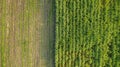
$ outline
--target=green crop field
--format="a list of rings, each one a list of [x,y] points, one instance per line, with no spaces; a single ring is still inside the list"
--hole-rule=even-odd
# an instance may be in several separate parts
[[[0,0],[0,67],[120,67],[120,0]]]
[[[56,50],[55,57],[56,67],[120,67],[120,0],[55,0],[56,2],[56,46],[55,44]]]

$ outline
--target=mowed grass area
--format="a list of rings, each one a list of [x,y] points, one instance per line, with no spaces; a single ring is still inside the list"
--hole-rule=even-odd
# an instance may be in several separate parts
[[[34,54],[35,55],[36,55],[35,52],[36,54],[35,50],[32,50],[35,48],[36,44],[34,45],[32,44],[36,42],[32,39],[36,36],[34,36],[35,32],[36,18],[35,20],[37,13],[38,10],[36,6],[37,0],[0,0],[0,67],[33,67],[35,61],[33,61],[35,58]]]
[[[53,19],[51,18],[52,12],[52,10],[51,5],[52,7],[51,1],[47,0],[0,0],[0,67],[47,67],[49,61],[49,67],[51,66],[52,67],[54,66],[53,61],[54,56],[50,54],[54,51],[50,50],[53,47],[51,46],[53,43],[53,33],[52,35],[53,29],[53,22],[52,24]],[[46,7],[47,12],[45,12],[44,8],[42,8],[46,6],[48,6],[51,8],[47,9],[49,7]],[[45,57],[46,58],[41,57],[41,54],[43,54],[43,56],[46,56],[46,54],[48,58]],[[45,46],[43,50],[41,49],[44,44]],[[48,4],[49,2],[50,4]],[[51,25],[50,23],[51,21]],[[46,32],[47,30],[47,34]],[[48,15],[45,15],[46,14]],[[44,36],[46,37],[43,37]]]
[[[56,2],[56,55],[55,59],[56,57],[55,63],[56,61],[56,67],[120,67],[120,0],[55,0]]]

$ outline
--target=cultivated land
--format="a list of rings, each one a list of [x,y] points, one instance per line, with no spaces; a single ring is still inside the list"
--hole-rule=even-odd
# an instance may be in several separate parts
[[[56,51],[55,55],[56,59],[55,61],[56,63],[56,67],[120,67],[120,0],[55,0],[56,2]]]
[[[54,67],[54,29],[54,25],[53,7],[53,0],[49,1],[51,0],[0,0],[0,67]]]
[[[120,0],[0,0],[0,67],[56,67],[108,67],[120,67]]]

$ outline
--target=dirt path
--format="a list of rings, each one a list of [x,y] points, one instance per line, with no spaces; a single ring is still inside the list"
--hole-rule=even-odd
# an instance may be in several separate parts
[[[41,28],[42,32],[41,33],[42,37],[41,35],[42,42],[41,40],[40,54],[40,56],[41,54],[40,59],[43,59],[40,61],[41,65],[45,66],[43,65],[47,65],[47,67],[54,67],[53,63],[54,65],[54,55],[55,57],[54,52],[54,48],[55,50],[54,45],[54,37],[55,39],[54,34],[55,36],[54,32],[55,34],[54,27],[55,29],[53,12],[52,8],[53,9],[52,5],[53,6],[52,2],[53,4],[53,0],[41,0],[41,5],[42,3],[41,8],[42,10],[43,8],[42,12],[42,15],[41,15],[44,20],[43,20]]]
[[[0,67],[54,67],[54,58],[55,54],[54,50],[55,32],[55,25],[54,20],[55,22],[53,11],[53,0],[0,0],[0,38]]]

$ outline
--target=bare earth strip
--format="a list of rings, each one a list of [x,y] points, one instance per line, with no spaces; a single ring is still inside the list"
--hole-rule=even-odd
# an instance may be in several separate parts
[[[54,65],[54,55],[55,57],[54,52],[54,37],[55,39],[54,34],[54,20],[55,22],[54,18],[53,14],[54,16],[52,9],[53,9],[52,5],[53,7],[53,0],[42,0],[40,1],[41,3],[41,8],[39,9],[43,9],[42,12],[41,16],[42,16],[43,21],[41,25],[41,28],[42,32],[41,33],[42,37],[41,35],[42,42],[41,40],[40,54],[40,56],[41,54],[40,59],[43,59],[40,61],[41,65],[46,65],[47,63],[47,67],[54,67],[53,63]]]
[[[55,41],[54,32],[55,26],[54,21],[53,6],[53,0],[0,0],[0,67],[54,67],[55,64],[54,63],[54,42]]]

